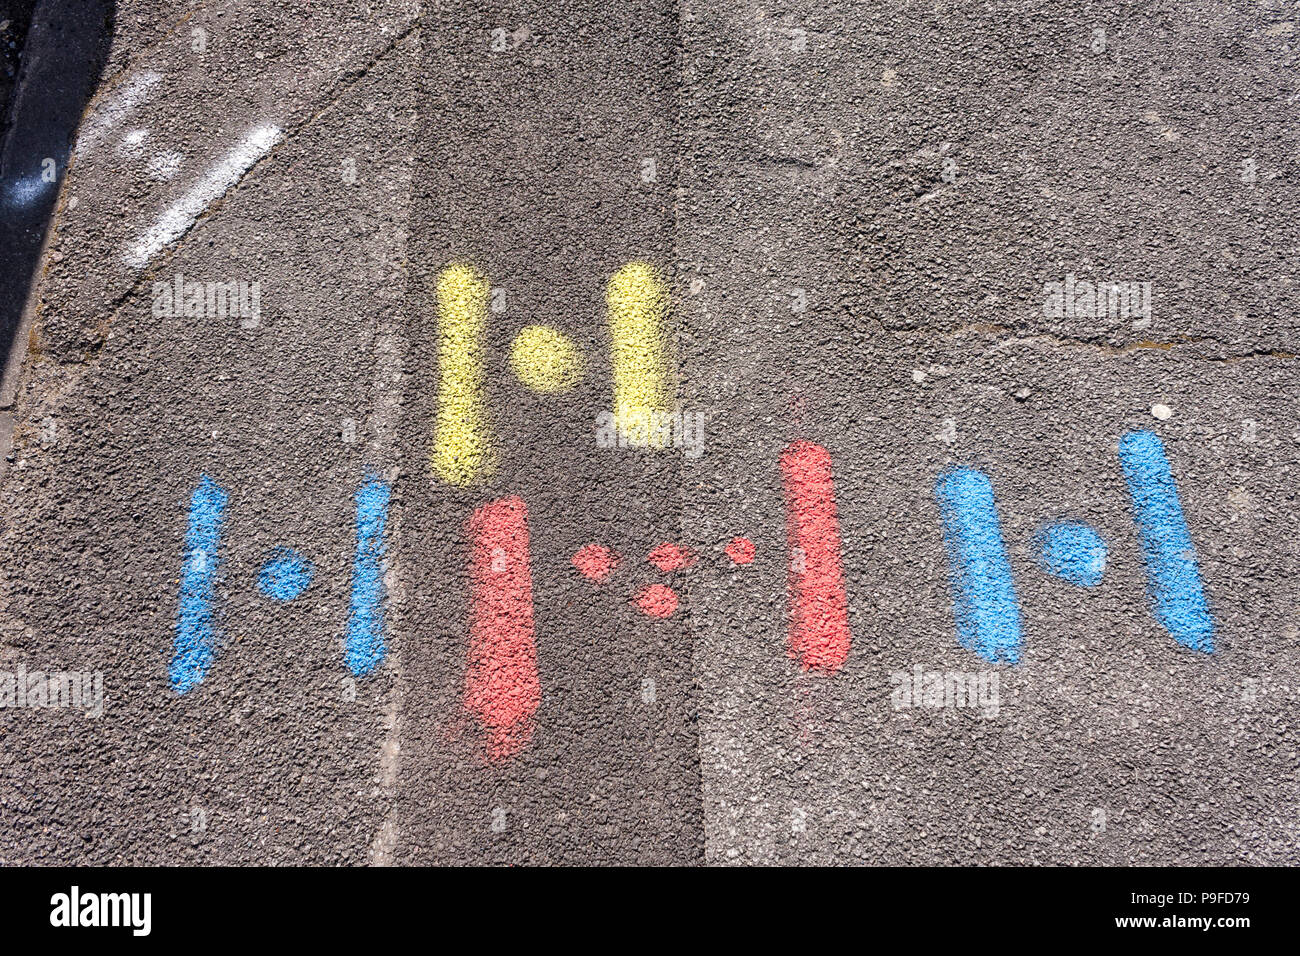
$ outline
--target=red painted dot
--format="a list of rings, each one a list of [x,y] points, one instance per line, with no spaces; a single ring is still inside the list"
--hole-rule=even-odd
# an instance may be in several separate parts
[[[593,543],[585,546],[573,555],[571,561],[575,568],[588,579],[599,582],[608,577],[620,560],[617,554],[610,549],[602,545]]]
[[[678,597],[672,589],[660,584],[651,584],[642,589],[635,598],[635,603],[641,612],[649,616],[659,618],[666,618],[672,615],[678,607],[679,601]]]
[[[683,548],[668,542],[663,542],[654,548],[647,556],[647,560],[661,571],[667,573],[681,568],[690,566],[695,560],[694,552],[688,548]]]
[[[748,539],[744,537],[736,537],[726,546],[725,553],[735,565],[743,565],[751,563],[755,555],[755,545]]]

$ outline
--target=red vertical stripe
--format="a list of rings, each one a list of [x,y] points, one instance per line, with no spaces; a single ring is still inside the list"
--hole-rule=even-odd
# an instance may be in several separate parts
[[[789,578],[791,611],[788,645],[790,656],[800,661],[802,669],[835,673],[845,664],[850,644],[845,586],[841,558],[841,544],[829,453],[821,446],[803,439],[790,444],[781,455],[787,511],[787,537],[790,550]]]
[[[467,526],[472,549],[471,568],[472,601],[470,648],[463,703],[490,734],[489,755],[492,760],[506,759],[520,751],[531,739],[533,718],[542,697],[537,669],[526,504],[516,496],[485,504],[474,512]]]

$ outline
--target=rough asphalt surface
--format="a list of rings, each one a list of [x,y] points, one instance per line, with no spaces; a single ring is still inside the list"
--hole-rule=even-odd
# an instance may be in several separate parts
[[[103,716],[61,709],[0,708],[0,863],[1295,863],[1300,832],[1296,698],[1300,685],[1298,360],[1295,12],[1283,3],[973,4],[495,3],[317,0],[311,4],[118,0],[112,48],[60,191],[21,340],[26,354],[2,391],[15,425],[0,494],[0,670],[102,672]],[[513,495],[527,503],[540,706],[526,747],[495,760],[463,704],[472,590],[467,522],[477,507]],[[703,454],[599,447],[595,421],[612,403],[606,282],[631,261],[651,262],[665,277],[679,408],[705,414]],[[838,674],[805,672],[786,654],[789,562],[780,454],[800,438],[831,453],[852,647]],[[1020,604],[1020,663],[991,665],[958,643],[936,479],[954,465],[989,475]],[[471,262],[495,290],[484,341],[486,411],[500,463],[494,477],[464,489],[439,481],[429,462],[440,389],[437,276],[455,262]],[[1215,626],[1213,655],[1180,646],[1155,617],[1117,446],[1135,428],[1158,433],[1172,467]],[[222,641],[204,682],[182,696],[169,683],[191,492],[206,474],[229,492],[215,597]],[[368,472],[392,482],[386,562],[387,660],[357,679],[343,664],[356,542],[354,496]],[[256,126],[282,131],[179,239],[135,267],[126,250]],[[584,356],[582,381],[563,394],[529,391],[510,369],[511,340],[532,322],[562,329]],[[259,318],[157,316],[154,285],[175,278],[260,282]],[[1110,546],[1101,584],[1082,589],[1038,567],[1036,532],[1062,518],[1088,523]],[[1066,279],[1151,284],[1149,321],[1115,313],[1049,317],[1043,286]],[[997,677],[997,707],[897,707],[895,674],[916,670]],[[265,557],[291,546],[315,565],[308,589],[280,604],[255,587]],[[594,541],[624,558],[601,584],[579,575],[569,558]],[[682,604],[665,620],[641,614],[632,597],[652,583],[672,585]],[[662,573],[644,559],[662,541],[695,549],[694,565]],[[721,549],[737,535],[755,543],[754,563],[736,566]]]

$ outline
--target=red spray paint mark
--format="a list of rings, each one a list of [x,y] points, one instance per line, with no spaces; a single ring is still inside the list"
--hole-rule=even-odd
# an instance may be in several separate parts
[[[643,613],[651,617],[664,618],[670,617],[678,607],[679,601],[677,594],[670,588],[661,584],[651,584],[640,590],[633,601]]]
[[[593,543],[585,546],[573,555],[571,561],[575,568],[586,578],[599,582],[608,577],[619,562],[619,558],[617,554],[607,547]]]
[[[847,658],[850,646],[845,585],[841,560],[841,544],[829,453],[821,446],[803,439],[790,444],[781,456],[787,511],[787,536],[791,559],[789,577],[791,612],[788,645],[790,657],[798,659],[803,669],[833,673],[841,669]]]
[[[663,542],[654,548],[647,556],[647,560],[661,571],[666,573],[689,566],[694,563],[695,557],[694,552],[688,548],[683,548],[668,542]]]
[[[467,525],[472,550],[471,563],[472,601],[470,647],[463,704],[490,734],[489,758],[503,760],[519,752],[532,738],[532,719],[542,700],[536,659],[526,503],[516,496],[485,504],[474,512]]]
[[[748,539],[744,537],[736,537],[725,547],[725,553],[735,565],[744,565],[749,564],[753,561],[756,552],[755,545]]]

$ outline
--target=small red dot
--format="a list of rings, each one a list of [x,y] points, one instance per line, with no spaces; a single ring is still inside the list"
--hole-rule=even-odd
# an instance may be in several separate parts
[[[658,618],[666,618],[672,615],[678,607],[679,599],[675,592],[669,587],[659,584],[651,584],[642,589],[635,598],[636,606],[646,615]]]
[[[753,561],[756,549],[753,543],[745,537],[736,537],[727,545],[725,552],[735,565],[749,564]]]
[[[605,580],[619,562],[619,556],[610,549],[602,545],[593,543],[585,546],[573,555],[571,561],[575,568],[588,579],[599,582]]]
[[[690,566],[695,560],[694,552],[688,548],[683,548],[668,542],[663,542],[654,548],[647,556],[647,560],[661,571],[667,573],[681,568]]]

